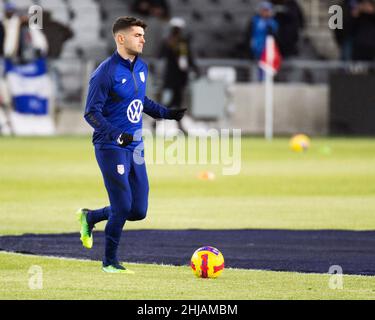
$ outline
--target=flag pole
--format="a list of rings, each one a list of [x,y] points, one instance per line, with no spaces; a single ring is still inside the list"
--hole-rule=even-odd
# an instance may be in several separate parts
[[[273,139],[273,116],[274,110],[273,112],[274,107],[273,96],[273,87],[274,73],[272,69],[273,62],[275,58],[274,49],[273,51],[274,42],[274,38],[269,34],[266,39],[266,67],[264,68],[265,76],[265,137],[268,141]]]
[[[268,67],[265,71],[265,137],[268,141],[273,139],[273,108],[274,110],[273,101],[273,73]]]

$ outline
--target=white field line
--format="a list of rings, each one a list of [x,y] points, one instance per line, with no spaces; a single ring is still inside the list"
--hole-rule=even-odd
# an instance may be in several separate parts
[[[101,261],[87,259],[69,258],[65,257],[42,255],[44,256],[35,255],[31,254],[17,253],[9,251],[0,251],[0,254],[16,255],[21,256],[34,257],[38,258],[55,259],[59,259],[68,261],[91,262],[99,262]],[[287,273],[303,275],[317,275],[321,276],[322,275],[331,276],[331,274],[325,273],[290,272],[291,271],[279,271],[259,269],[231,268],[224,268],[228,270],[233,270],[255,272],[266,272],[283,273]],[[185,266],[178,266],[166,264],[147,263],[124,262],[128,265],[147,265],[167,267],[174,267],[176,268],[183,267]],[[343,276],[367,277],[372,277],[374,276],[365,275],[343,274]],[[186,267],[190,267],[187,263]]]

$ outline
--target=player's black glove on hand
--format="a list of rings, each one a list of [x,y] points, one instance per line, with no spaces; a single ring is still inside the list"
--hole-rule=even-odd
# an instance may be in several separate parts
[[[187,109],[186,108],[180,109],[182,108],[170,108],[168,111],[168,118],[166,119],[173,119],[178,121],[182,119]]]
[[[127,146],[133,142],[133,136],[129,134],[125,133],[123,133],[117,138],[117,142],[121,147],[125,147]]]

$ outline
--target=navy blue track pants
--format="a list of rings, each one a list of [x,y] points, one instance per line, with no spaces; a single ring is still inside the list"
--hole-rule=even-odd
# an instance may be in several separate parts
[[[126,221],[135,221],[144,219],[147,215],[149,187],[145,163],[139,164],[133,159],[133,152],[122,149],[103,149],[95,148],[95,155],[103,177],[105,186],[109,197],[110,206],[95,210],[90,211],[88,218],[88,223],[92,225],[103,220],[108,220],[105,229],[105,256],[103,260],[103,265],[110,265],[118,263],[117,251],[120,241],[123,228]]]

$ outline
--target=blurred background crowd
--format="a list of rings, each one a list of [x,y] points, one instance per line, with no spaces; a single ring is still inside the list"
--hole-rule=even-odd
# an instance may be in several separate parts
[[[199,97],[199,85],[204,86],[204,81],[221,79],[226,85],[225,90],[236,84],[258,82],[257,63],[263,53],[267,35],[272,34],[278,45],[283,61],[282,67],[275,79],[277,83],[292,84],[329,85],[332,73],[340,71],[345,74],[370,75],[374,73],[375,50],[375,0],[273,0],[267,1],[251,0],[29,0],[4,1],[1,7],[0,42],[1,58],[21,66],[42,57],[46,58],[53,89],[53,103],[51,107],[56,123],[60,120],[59,115],[65,110],[81,110],[84,103],[89,75],[99,63],[114,51],[115,47],[111,32],[111,26],[116,17],[123,15],[134,15],[145,20],[148,25],[143,57],[150,65],[150,78],[148,82],[148,94],[167,105],[176,107],[189,106],[191,119],[198,118],[199,113],[193,105],[196,97],[200,104],[205,104],[205,97]],[[328,26],[330,15],[328,10],[331,5],[340,5],[343,10],[343,29],[332,30]],[[38,4],[43,10],[43,29],[29,29],[29,7]],[[227,90],[226,95],[225,113],[235,112],[236,100],[243,104],[250,98],[242,96],[235,90]],[[208,110],[201,119],[215,120],[215,111]],[[2,101],[11,103],[12,98],[5,99],[6,94],[2,88]],[[195,87],[196,96],[190,94]],[[322,129],[319,133],[325,134],[327,130]]]

